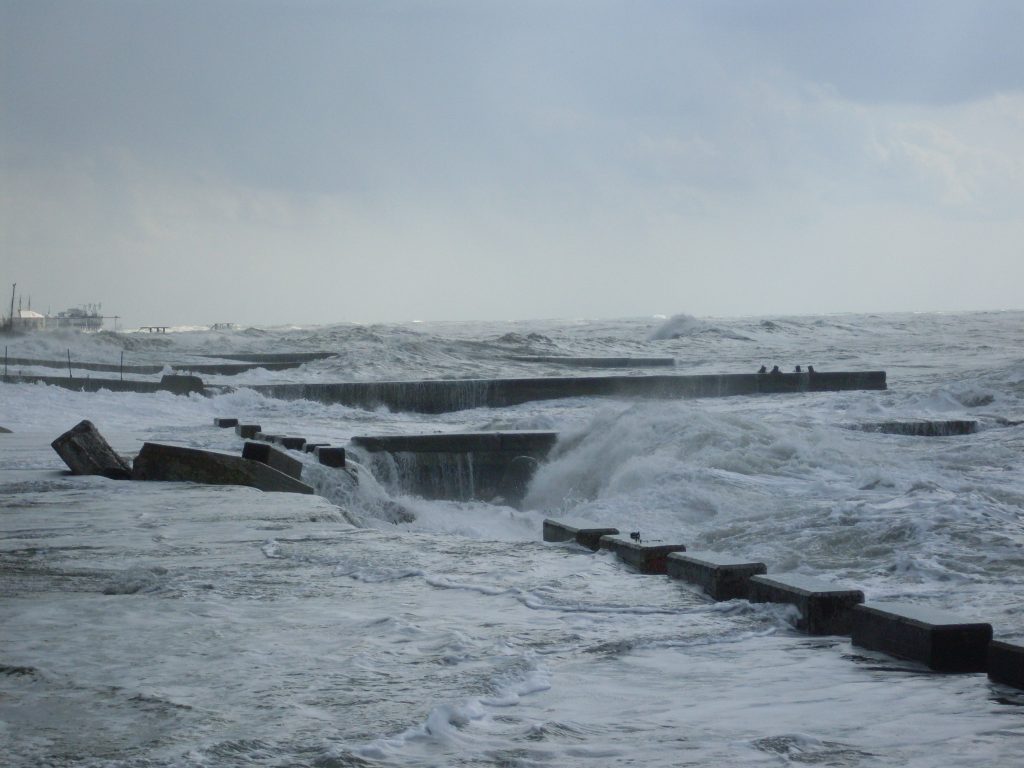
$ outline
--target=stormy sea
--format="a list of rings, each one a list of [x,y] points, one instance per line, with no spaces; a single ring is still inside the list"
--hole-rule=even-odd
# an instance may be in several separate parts
[[[946,674],[853,645],[847,636],[801,634],[788,607],[737,600],[714,602],[688,582],[640,574],[605,551],[542,541],[543,519],[566,517],[764,562],[770,574],[800,574],[863,590],[868,600],[900,600],[991,623],[998,639],[1024,643],[1024,312],[595,320],[171,329],[166,333],[36,333],[5,339],[8,376],[122,377],[75,365],[124,362],[126,380],[158,381],[130,366],[179,366],[249,355],[324,352],[295,367],[201,376],[213,395],[70,390],[41,383],[0,382],[0,507],[0,762],[12,766],[181,767],[220,766],[1011,766],[1024,757],[1024,692],[994,683],[984,673]],[[832,371],[885,370],[888,389],[683,398],[572,397],[430,414],[267,396],[252,385],[577,376],[755,373],[761,366]],[[86,418],[128,459],[148,441],[239,453],[243,441],[233,430],[214,427],[216,417],[235,417],[273,432],[346,447],[360,482],[344,485],[311,454],[293,452],[314,495],[268,493],[242,486],[130,481],[71,475],[49,442]],[[557,440],[518,498],[429,498],[408,485],[402,472],[350,442],[353,437],[514,430],[556,431]],[[894,434],[878,425],[969,422],[958,434]],[[603,367],[595,358],[668,358],[671,368]],[[38,363],[64,360],[63,372]]]

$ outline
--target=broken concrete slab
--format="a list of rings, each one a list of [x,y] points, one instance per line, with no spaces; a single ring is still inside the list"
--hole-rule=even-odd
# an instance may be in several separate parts
[[[239,436],[245,439],[253,439],[257,434],[261,432],[261,427],[257,424],[239,424],[235,426],[235,433]]]
[[[548,518],[543,521],[543,540],[547,542],[560,542],[571,541],[596,552],[600,547],[600,540],[602,536],[619,534],[619,529],[612,527],[597,527],[584,521],[566,520],[557,520]]]
[[[266,443],[256,442],[245,442],[242,453],[243,458],[254,460],[265,464],[296,479],[301,479],[301,475],[303,466],[302,462],[288,455],[282,451]]]
[[[844,588],[812,578],[792,574],[780,575],[758,575],[749,578],[749,601],[756,602],[787,603],[796,606],[800,614],[796,622],[797,629],[812,635],[850,635],[851,610],[865,600],[862,590]]]
[[[600,548],[613,551],[620,560],[637,569],[642,574],[665,574],[668,555],[673,552],[685,551],[685,546],[681,544],[644,544],[638,540],[634,540],[621,535],[605,535],[599,538]]]
[[[683,580],[701,586],[707,595],[717,601],[748,598],[749,593],[749,580],[753,576],[767,573],[766,564],[713,552],[701,551],[671,552],[666,561],[667,575],[672,578]]]
[[[994,632],[989,623],[973,622],[948,612],[917,605],[893,602],[889,603],[868,603],[854,607],[852,614],[852,644],[925,664],[933,670],[947,672],[986,672],[988,649]]]
[[[54,440],[51,445],[75,475],[99,475],[112,479],[129,479],[132,475],[132,470],[128,463],[113,450],[91,421],[84,420]]]
[[[988,645],[987,662],[987,674],[992,681],[1024,690],[1024,645],[1013,644],[1003,641],[994,640]]]
[[[302,450],[306,441],[303,437],[281,435],[279,436],[275,436],[272,442],[290,450]]]
[[[346,453],[344,447],[320,446],[314,452],[320,464],[334,468],[344,468],[346,465]]]
[[[269,492],[314,493],[311,487],[264,463],[221,452],[156,443],[146,442],[134,462],[132,476],[133,480],[176,481],[224,485],[243,485]]]
[[[314,453],[317,448],[322,447],[328,447],[331,443],[321,442],[311,442],[307,441],[302,449],[307,453]]]

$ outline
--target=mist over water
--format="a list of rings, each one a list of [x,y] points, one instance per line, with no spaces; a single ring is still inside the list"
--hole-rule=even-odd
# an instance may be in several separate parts
[[[847,638],[809,638],[790,630],[784,609],[738,601],[714,604],[684,584],[634,574],[609,556],[540,542],[544,517],[570,516],[766,562],[770,573],[798,572],[861,588],[869,599],[906,599],[993,623],[998,638],[1024,641],[1024,425],[1024,324],[1024,312],[551,321],[189,330],[165,334],[36,335],[8,341],[10,356],[71,361],[187,364],[217,354],[324,350],[337,355],[292,369],[203,378],[238,389],[211,398],[61,390],[41,385],[0,384],[0,469],[0,622],[0,746],[15,765],[165,766],[517,765],[1012,765],[1024,740],[1024,698],[977,675],[943,676],[851,646]],[[65,476],[48,442],[87,417],[126,455],[149,439],[238,452],[242,444],[231,431],[212,428],[213,416],[236,416],[274,431],[342,445],[356,435],[528,429],[557,430],[560,439],[517,507],[484,501],[431,501],[411,495],[364,452],[349,450],[361,482],[355,488],[305,456],[304,478],[320,496],[293,497],[238,488],[129,483]],[[595,375],[647,375],[649,369],[582,370],[512,359],[530,356],[672,357],[677,366],[656,373],[749,373],[766,366],[888,371],[889,390],[672,401],[574,398],[430,415],[265,398],[243,384]],[[863,431],[862,425],[911,419],[973,420],[974,434],[926,438]],[[18,365],[18,372],[59,375],[48,368]]]

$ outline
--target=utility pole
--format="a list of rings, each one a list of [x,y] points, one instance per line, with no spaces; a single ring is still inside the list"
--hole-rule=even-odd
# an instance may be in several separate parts
[[[14,328],[13,319],[15,291],[16,289],[16,282],[12,286],[11,302],[10,307],[10,315],[8,323],[9,330],[13,332]]]

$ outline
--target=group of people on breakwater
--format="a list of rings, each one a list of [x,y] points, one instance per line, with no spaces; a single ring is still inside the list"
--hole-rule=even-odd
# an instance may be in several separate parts
[[[774,365],[770,371],[763,364],[758,371],[758,374],[762,374],[781,375],[782,372],[778,365]],[[806,373],[811,374],[815,374],[815,369],[811,364],[806,367]],[[804,372],[800,365],[796,365],[793,372],[796,373],[800,373]]]

